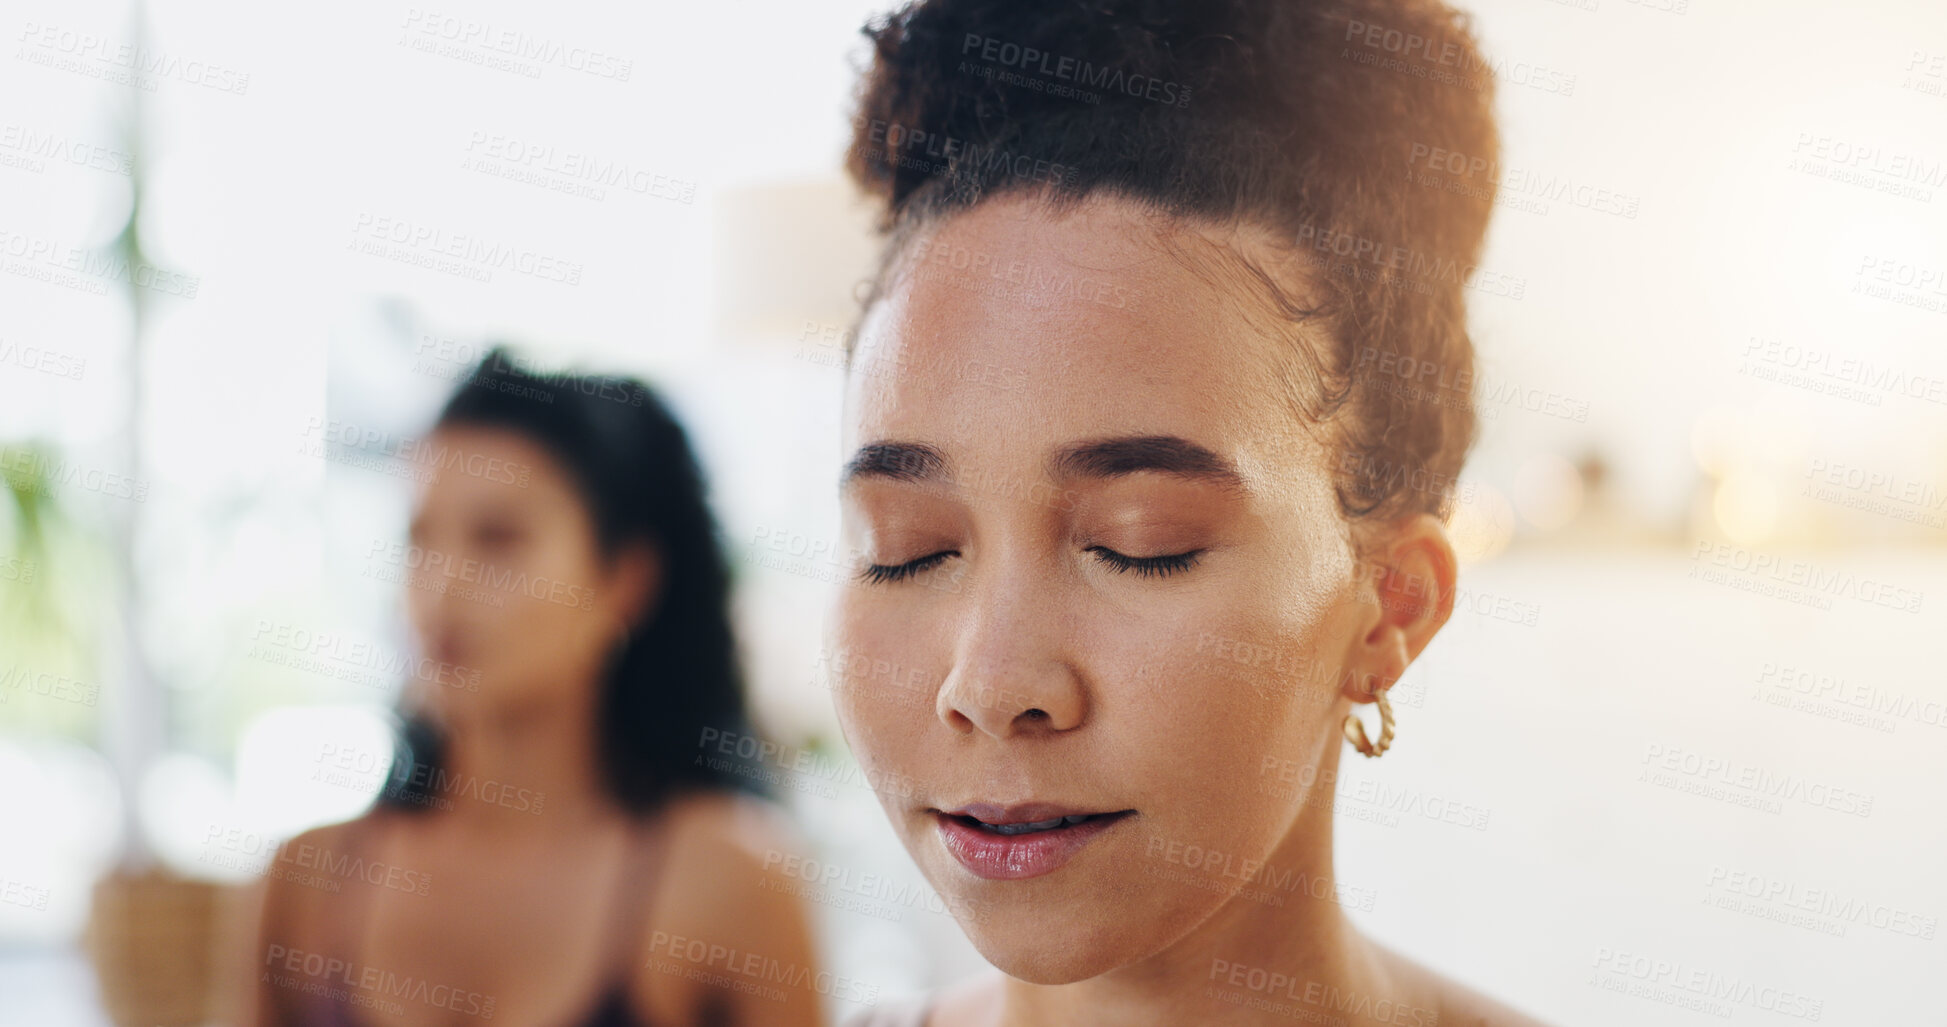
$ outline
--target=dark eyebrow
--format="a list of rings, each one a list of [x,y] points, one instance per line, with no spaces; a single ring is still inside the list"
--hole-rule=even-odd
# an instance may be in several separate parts
[[[940,480],[946,476],[947,461],[944,455],[934,447],[920,443],[882,442],[863,445],[842,470],[840,482],[841,490],[859,479],[876,478],[915,483]]]
[[[1177,436],[1155,435],[1119,437],[1088,442],[1068,447],[1059,452],[1053,462],[1057,478],[1112,478],[1145,471],[1158,472],[1215,485],[1226,490],[1243,493],[1248,490],[1243,477],[1231,461],[1206,447]]]

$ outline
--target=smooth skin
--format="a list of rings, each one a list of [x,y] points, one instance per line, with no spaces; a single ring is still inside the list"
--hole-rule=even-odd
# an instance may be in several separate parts
[[[428,438],[432,453],[454,450],[500,461],[480,475],[445,471],[417,497],[410,536],[421,553],[442,553],[455,568],[470,560],[576,591],[483,588],[499,603],[420,586],[406,588],[411,621],[426,657],[479,672],[477,691],[423,679],[412,683],[450,731],[449,782],[492,781],[540,797],[540,801],[488,802],[458,789],[447,807],[415,814],[379,809],[362,818],[375,843],[362,856],[427,881],[425,893],[348,879],[337,893],[274,876],[257,886],[245,1023],[289,1023],[294,995],[263,980],[269,944],[327,953],[338,939],[352,938],[352,963],[493,997],[493,1022],[570,1027],[588,1014],[620,965],[630,1007],[646,1023],[823,1024],[819,995],[783,984],[784,1001],[691,979],[688,963],[657,937],[692,939],[814,970],[817,966],[807,914],[767,856],[806,849],[779,811],[757,800],[718,792],[681,796],[658,814],[668,842],[653,888],[635,889],[646,909],[616,909],[647,853],[630,841],[644,826],[603,792],[596,764],[595,712],[603,667],[627,628],[651,611],[657,595],[657,554],[643,545],[604,559],[588,512],[567,475],[543,448],[514,431],[451,425]],[[366,1010],[365,1022],[410,1025],[479,1022],[478,1012],[407,1000],[398,1015]],[[349,823],[307,831],[286,845],[348,853]],[[369,912],[358,924],[339,915],[355,902]],[[639,929],[614,951],[624,923]]]
[[[1288,888],[1273,905],[1265,881],[1334,880],[1331,805],[1346,713],[1400,676],[1450,616],[1457,564],[1441,520],[1427,514],[1354,527],[1336,506],[1328,435],[1303,421],[1292,398],[1302,359],[1242,277],[1226,270],[1225,247],[1279,269],[1279,253],[1250,227],[1169,222],[1124,199],[1097,195],[1061,212],[1032,197],[1000,197],[949,217],[908,247],[862,326],[848,383],[844,451],[893,454],[850,463],[841,488],[846,538],[858,561],[834,608],[832,645],[851,656],[834,690],[843,731],[870,778],[915,782],[879,797],[899,836],[979,951],[1001,972],[943,991],[930,1022],[941,1027],[1291,1023],[1291,1016],[1235,1000],[1247,993],[1363,1024],[1532,1024],[1530,1020],[1363,937],[1337,905]],[[972,801],[1062,803],[1093,811],[1134,810],[1053,873],[991,882],[967,872],[940,843],[936,811]],[[1327,1007],[1226,983],[1234,965],[1289,975]],[[873,666],[899,668],[898,680],[873,677]]]

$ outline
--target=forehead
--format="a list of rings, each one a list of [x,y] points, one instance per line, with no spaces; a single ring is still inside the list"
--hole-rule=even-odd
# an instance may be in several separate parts
[[[1164,243],[1194,254],[1209,242],[1189,235],[1194,229],[1166,227],[1126,200],[1094,197],[1061,214],[1032,198],[1007,197],[952,216],[926,236],[908,243],[882,300],[862,323],[847,384],[849,446],[887,439],[922,441],[962,453],[1005,447],[1038,451],[1072,439],[1124,434],[1172,434],[1247,455],[1296,445],[1300,430],[1279,369],[1290,356],[1283,341],[1269,336],[1245,310],[1260,302],[1241,282],[1195,269]]]
[[[450,506],[474,506],[487,503],[497,507],[521,507],[554,504],[573,496],[568,476],[544,445],[509,427],[460,423],[439,426],[406,449],[405,455],[423,475],[415,491],[414,506],[424,511]]]

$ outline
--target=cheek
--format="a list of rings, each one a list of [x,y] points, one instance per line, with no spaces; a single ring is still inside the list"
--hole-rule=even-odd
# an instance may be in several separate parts
[[[878,599],[855,586],[845,586],[834,608],[829,671],[835,708],[856,757],[864,766],[905,763],[904,747],[923,732],[932,714],[934,694],[945,671],[935,672],[928,661],[929,654],[938,654],[909,618],[889,616]]]
[[[1131,725],[1124,749],[1153,772],[1152,779],[1193,802],[1235,805],[1243,793],[1255,793],[1254,776],[1266,759],[1289,761],[1313,749],[1330,708],[1322,689],[1310,688],[1302,681],[1300,648],[1266,646],[1242,664],[1197,648],[1188,642],[1145,667],[1130,692],[1128,715],[1104,717],[1111,722]],[[1222,637],[1201,635],[1209,646]]]
[[[1316,607],[1282,602],[1271,592],[1246,585],[1224,585],[1198,601],[1173,606],[1165,618],[1107,618],[1088,631],[1097,642],[1088,656],[1095,680],[1112,694],[1125,690],[1143,709],[1155,712],[1140,718],[1181,738],[1193,728],[1203,733],[1249,738],[1255,729],[1281,734],[1290,726],[1317,718],[1321,707],[1329,705],[1334,669],[1331,620]]]
[[[1104,641],[1091,655],[1092,674],[1103,694],[1102,724],[1117,735],[1114,747],[1127,762],[1128,779],[1152,793],[1131,800],[1152,803],[1162,812],[1155,827],[1176,841],[1235,846],[1244,853],[1271,843],[1297,810],[1301,797],[1265,778],[1266,768],[1314,763],[1322,740],[1335,729],[1330,722],[1334,710],[1332,624],[1313,607],[1280,603],[1262,590],[1225,588],[1225,596],[1253,596],[1259,601],[1242,603],[1226,598],[1177,608],[1166,625],[1127,620],[1099,624],[1093,636]]]
[[[574,606],[520,594],[509,604],[507,617],[504,623],[504,646],[508,651],[529,654],[535,659],[543,658],[556,659],[560,654],[575,651],[585,644],[590,614]]]
[[[518,561],[499,561],[510,572],[504,586],[493,591],[503,604],[488,611],[495,646],[511,661],[527,667],[543,661],[556,663],[608,637],[610,620],[604,605],[607,598],[594,587],[598,579],[593,563],[572,550],[556,547],[534,550]]]
[[[403,597],[406,616],[409,624],[416,635],[423,639],[436,626],[437,608],[435,598],[429,589],[408,586],[403,589]]]

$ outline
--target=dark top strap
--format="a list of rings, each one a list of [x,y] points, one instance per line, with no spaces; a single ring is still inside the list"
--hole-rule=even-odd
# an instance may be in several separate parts
[[[579,1022],[584,1027],[648,1027],[647,1022],[637,1017],[630,1001],[630,987],[639,954],[638,946],[648,920],[650,903],[666,857],[667,817],[658,815],[631,825],[630,845],[620,867],[611,919],[607,966],[601,991],[591,1014]]]
[[[643,820],[631,822],[626,853],[618,872],[622,878],[617,883],[609,938],[606,980],[610,986],[626,986],[634,970],[642,934],[648,922],[650,902],[666,856],[667,817],[660,813]]]

